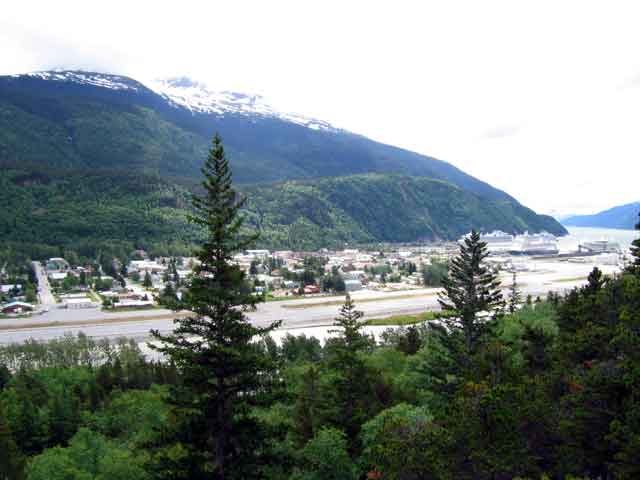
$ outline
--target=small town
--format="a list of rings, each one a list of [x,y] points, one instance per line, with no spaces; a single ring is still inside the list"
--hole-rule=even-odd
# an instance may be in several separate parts
[[[312,252],[277,251],[251,249],[236,254],[233,260],[247,276],[247,289],[269,301],[311,298],[358,292],[394,292],[441,286],[441,278],[446,275],[448,260],[458,252],[458,242],[439,242],[427,245],[388,245],[376,250],[351,248],[338,251],[323,250]],[[180,298],[183,287],[198,261],[195,257],[164,257],[150,258],[144,250],[135,250],[127,263],[115,258],[103,263],[70,264],[65,258],[56,257],[23,268],[29,272],[18,277],[2,274],[0,314],[7,316],[28,316],[47,312],[49,308],[83,309],[90,308],[121,311],[158,308],[159,302],[166,297]],[[490,253],[488,263],[494,271],[501,273],[505,287],[511,282],[513,274],[564,275],[561,279],[572,284],[585,279],[589,270],[597,266],[609,273],[620,271],[629,260],[629,252],[622,249],[618,243],[605,239],[581,242],[574,251],[560,252],[557,238],[550,234],[522,235],[514,236],[499,231],[481,235]]]

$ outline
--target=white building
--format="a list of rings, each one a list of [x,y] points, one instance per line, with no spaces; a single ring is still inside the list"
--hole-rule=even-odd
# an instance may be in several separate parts
[[[350,292],[360,290],[363,288],[362,283],[360,280],[346,280],[345,283],[345,288],[347,292]]]
[[[65,307],[69,309],[74,309],[93,308],[96,306],[91,299],[85,296],[84,298],[69,298],[64,301]]]

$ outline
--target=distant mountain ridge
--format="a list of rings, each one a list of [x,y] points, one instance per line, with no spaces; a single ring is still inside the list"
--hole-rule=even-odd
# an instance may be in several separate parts
[[[9,211],[0,217],[0,230],[15,238],[17,223],[30,220],[41,226],[22,233],[42,245],[74,245],[84,250],[99,247],[104,252],[119,242],[76,202],[91,204],[100,198],[101,218],[127,238],[120,245],[144,245],[156,234],[158,244],[168,250],[170,229],[185,229],[178,217],[185,212],[187,191],[198,188],[202,166],[214,132],[221,134],[238,188],[250,195],[252,225],[265,233],[265,242],[282,247],[301,245],[297,232],[311,232],[316,247],[329,238],[332,242],[409,241],[423,239],[453,239],[470,226],[483,230],[494,228],[513,232],[546,230],[561,235],[567,231],[551,217],[535,214],[506,193],[441,160],[386,145],[306,116],[277,111],[259,96],[230,92],[217,92],[184,77],[144,84],[126,76],[80,71],[53,71],[0,77],[0,171],[13,172],[3,180],[8,187],[0,192],[0,202],[28,216]],[[123,234],[117,222],[117,214],[141,224],[133,237]],[[78,232],[99,232],[107,244],[100,247],[94,238],[87,247]],[[68,178],[81,185],[84,178],[90,179],[74,197]],[[292,233],[290,240],[271,235],[279,230]],[[154,184],[164,193],[158,197],[148,190]],[[142,184],[136,202],[136,175]],[[322,209],[334,216],[333,220],[318,214]],[[148,222],[161,222],[161,231]],[[136,211],[147,204],[147,214]],[[53,213],[47,203],[57,206]],[[16,237],[16,248],[22,248]]]
[[[610,228],[615,229],[634,229],[638,221],[638,215],[640,212],[640,202],[634,202],[629,204],[614,207],[592,215],[577,215],[562,220],[562,224],[566,226],[585,227]]]

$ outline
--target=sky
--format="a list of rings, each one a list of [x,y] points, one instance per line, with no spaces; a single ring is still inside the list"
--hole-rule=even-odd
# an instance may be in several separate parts
[[[640,2],[596,1],[401,1],[277,1],[196,1],[164,2],[112,0],[108,2],[22,0],[5,4],[0,11],[0,75],[56,68],[79,68],[127,75],[142,81],[184,75],[218,89],[262,94],[273,105],[284,110],[309,115],[368,137],[445,160],[510,194],[538,212],[555,214],[588,213],[640,199],[640,27]]]

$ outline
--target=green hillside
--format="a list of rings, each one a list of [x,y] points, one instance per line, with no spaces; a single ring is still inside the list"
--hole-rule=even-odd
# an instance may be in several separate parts
[[[49,80],[24,75],[20,76],[0,76],[0,165],[15,164],[67,168],[135,169],[146,173],[199,179],[201,164],[213,134],[218,131],[222,136],[234,170],[234,181],[241,183],[268,183],[286,180],[349,175],[374,172],[422,176],[444,180],[477,194],[492,198],[510,198],[507,194],[467,174],[444,161],[380,143],[343,130],[316,130],[274,117],[231,113],[220,114],[196,112],[180,108],[133,79],[107,75],[100,77],[113,79],[128,88],[116,90],[88,84]]]
[[[261,230],[260,246],[281,249],[315,249],[325,247],[342,247],[345,243],[406,242],[419,240],[454,239],[474,228],[485,230],[501,229],[506,231],[545,230],[561,234],[563,228],[547,217],[540,216],[516,203],[505,200],[490,201],[444,182],[418,177],[367,174],[310,181],[292,181],[274,185],[244,186],[241,190],[247,196],[246,215],[250,228]],[[188,189],[156,176],[134,174],[126,171],[42,170],[37,171],[14,168],[0,171],[0,203],[5,207],[0,212],[0,249],[22,253],[35,259],[71,251],[83,257],[91,257],[101,253],[123,257],[138,247],[159,255],[188,254],[199,232],[184,219],[190,205]]]
[[[0,252],[17,251],[34,258],[60,254],[60,248],[88,257],[101,252],[122,256],[139,247],[156,254],[186,254],[198,232],[184,221],[185,208],[189,208],[188,189],[198,188],[201,167],[214,131],[221,133],[237,184],[248,195],[247,214],[250,226],[262,232],[261,244],[270,248],[309,249],[359,243],[454,239],[474,228],[485,230],[500,229],[511,232],[546,230],[560,235],[567,231],[550,217],[538,216],[505,193],[445,162],[371,140],[362,136],[336,129],[316,130],[269,115],[195,112],[179,106],[130,78],[110,75],[81,74],[82,78],[113,82],[117,89],[77,81],[79,72],[61,72],[62,80],[49,80],[29,75],[0,77]]]
[[[514,201],[506,200],[488,200],[445,182],[421,177],[375,174],[367,174],[310,181],[292,181],[272,186],[255,186],[245,189],[248,199],[249,223],[261,229],[263,233],[261,241],[268,246],[301,249],[348,243],[389,242],[411,242],[419,240],[450,240],[458,238],[473,228],[486,231],[500,229],[509,232],[537,231],[544,230],[561,235],[567,232],[553,218],[539,215]]]

